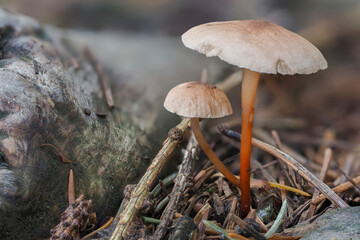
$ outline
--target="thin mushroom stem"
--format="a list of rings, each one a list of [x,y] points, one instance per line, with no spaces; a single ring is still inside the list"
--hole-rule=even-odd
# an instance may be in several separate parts
[[[240,184],[238,180],[227,168],[219,159],[215,153],[213,151],[205,139],[202,133],[199,123],[199,118],[191,118],[191,127],[194,135],[200,146],[206,155],[207,155],[210,160],[214,165],[224,176],[226,178],[232,183],[236,186],[240,187]]]
[[[240,162],[241,202],[241,217],[246,217],[246,216],[250,210],[250,166],[251,144],[253,123],[254,113],[254,107],[257,87],[259,80],[260,73],[254,72],[248,69],[244,69],[242,84],[242,97],[241,101],[242,109],[242,123],[240,157]]]

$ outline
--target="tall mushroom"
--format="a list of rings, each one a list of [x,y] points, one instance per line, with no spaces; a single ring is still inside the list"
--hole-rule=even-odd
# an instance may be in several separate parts
[[[217,87],[207,83],[197,82],[186,82],[175,87],[170,90],[164,102],[164,107],[169,111],[183,117],[191,118],[191,127],[194,135],[202,149],[215,166],[229,181],[238,186],[240,185],[238,180],[224,165],[218,158],[206,141],[202,134],[199,122],[199,118],[220,118],[232,114],[232,109],[229,101],[225,93]]]
[[[242,129],[240,163],[241,199],[241,214],[244,218],[250,209],[250,173],[249,173],[254,106],[257,86],[258,84],[260,73],[277,74],[277,73],[289,75],[298,74],[310,74],[327,68],[327,63],[320,51],[308,41],[300,36],[273,23],[261,20],[247,20],[243,21],[214,22],[200,25],[192,28],[182,35],[182,40],[185,46],[204,54],[209,57],[217,56],[224,61],[236,66],[243,68],[242,93]]]

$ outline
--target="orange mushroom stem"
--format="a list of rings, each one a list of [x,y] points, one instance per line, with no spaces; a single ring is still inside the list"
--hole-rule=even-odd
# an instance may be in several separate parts
[[[250,209],[250,165],[251,147],[252,133],[254,113],[254,107],[257,87],[259,80],[260,73],[254,72],[248,69],[244,69],[242,84],[242,97],[241,101],[242,107],[242,126],[241,137],[240,160],[240,173],[241,205],[241,217],[246,217]]]
[[[240,187],[240,185],[239,181],[227,168],[220,160],[217,156],[213,151],[205,139],[202,133],[199,122],[199,118],[191,118],[191,127],[194,135],[200,146],[204,152],[217,169],[223,174],[225,178],[227,178],[230,182],[239,187]]]

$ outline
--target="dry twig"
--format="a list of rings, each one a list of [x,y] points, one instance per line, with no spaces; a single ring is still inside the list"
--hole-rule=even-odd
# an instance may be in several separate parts
[[[349,205],[343,200],[330,188],[323,182],[316,177],[313,173],[309,171],[289,155],[281,151],[274,147],[259,140],[252,138],[252,144],[262,149],[283,161],[298,173],[306,180],[313,185],[329,199],[333,203],[338,207],[348,207]]]
[[[354,187],[354,184],[356,185],[360,184],[360,176],[356,177],[357,178],[352,179],[354,183],[353,185],[352,183],[348,181],[332,189],[335,193],[340,193],[345,191],[349,189]],[[315,205],[326,199],[326,196],[323,194],[320,195],[311,201],[311,204],[315,204]]]
[[[126,235],[127,230],[137,212],[141,207],[144,200],[148,193],[153,182],[166,162],[169,156],[178,145],[178,144],[182,139],[185,133],[189,130],[190,119],[184,119],[175,127],[169,131],[169,137],[165,141],[162,148],[158,153],[137,185],[131,194],[131,197],[124,211],[119,214],[117,225],[110,239],[115,240],[123,239]]]
[[[314,186],[321,192],[333,203],[338,207],[348,207],[349,205],[336,194],[333,190],[320,180],[311,172],[308,170],[288,154],[279,150],[279,149],[257,139],[253,138],[252,140],[252,144],[257,147],[265,151],[278,158],[284,162],[298,173],[306,180]],[[227,135],[229,135],[240,140],[240,134],[222,127],[220,131]]]
[[[191,137],[188,144],[186,151],[184,155],[184,159],[180,167],[179,172],[175,180],[175,184],[172,191],[170,196],[170,200],[168,204],[163,212],[161,219],[161,223],[157,227],[155,232],[152,237],[154,239],[162,239],[166,233],[168,226],[171,222],[177,209],[184,192],[187,186],[188,180],[189,180],[194,160],[197,158],[198,152],[198,145],[194,138],[195,137]]]

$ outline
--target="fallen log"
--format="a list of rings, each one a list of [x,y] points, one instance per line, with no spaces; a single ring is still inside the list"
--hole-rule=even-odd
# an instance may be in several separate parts
[[[205,62],[199,57],[191,54],[187,55],[179,40],[156,37],[143,37],[120,34],[65,31],[42,25],[30,18],[0,10],[0,82],[1,86],[0,95],[0,239],[36,239],[50,237],[49,230],[59,222],[58,216],[67,206],[67,182],[69,170],[73,169],[77,194],[83,194],[93,202],[93,208],[99,219],[109,216],[114,216],[121,202],[123,189],[126,184],[133,183],[141,176],[158,149],[168,130],[178,119],[162,110],[162,102],[168,90],[180,82],[198,79]],[[112,92],[115,107],[110,109],[104,93],[104,84],[100,83],[98,70],[84,52],[86,45],[102,67]],[[211,65],[210,78],[217,78],[224,68],[216,61],[205,61]]]

